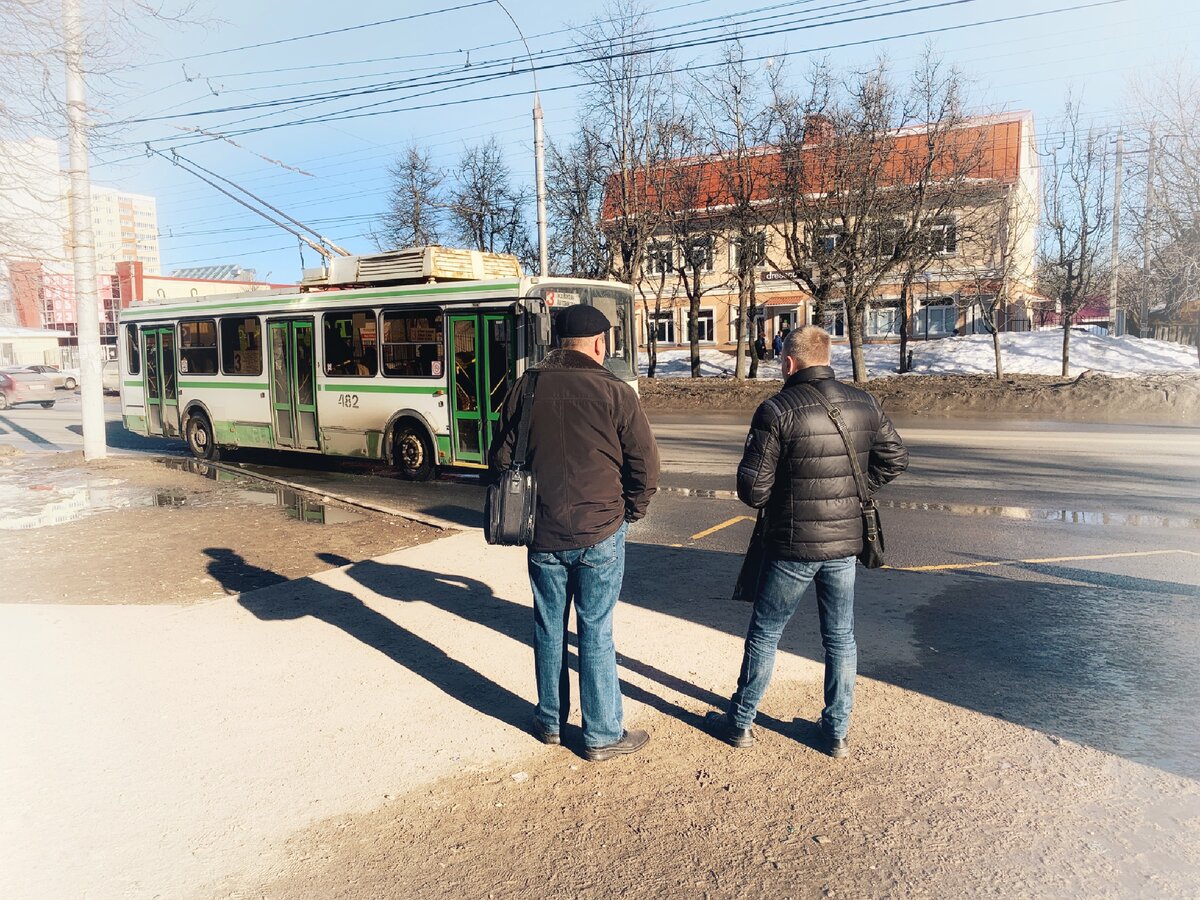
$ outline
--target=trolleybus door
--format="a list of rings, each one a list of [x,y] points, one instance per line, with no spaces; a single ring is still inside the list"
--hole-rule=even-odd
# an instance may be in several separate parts
[[[314,349],[314,327],[312,318],[298,319],[269,320],[267,324],[270,353],[270,384],[273,432],[276,446],[303,449],[319,449],[316,406],[316,363]]]
[[[484,313],[480,314],[453,314],[448,317],[453,365],[452,384],[451,425],[452,455],[455,462],[484,465],[492,437],[496,430],[501,408],[515,372],[515,320],[513,315],[504,313]]]
[[[145,362],[145,399],[149,435],[176,436],[180,435],[178,408],[178,398],[174,326],[142,328],[143,358]]]

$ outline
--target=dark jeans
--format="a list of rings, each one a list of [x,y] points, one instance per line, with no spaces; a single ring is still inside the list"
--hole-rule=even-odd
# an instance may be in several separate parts
[[[857,662],[853,614],[856,557],[824,561],[798,561],[767,558],[760,581],[745,644],[744,656],[736,690],[730,702],[729,719],[738,728],[750,728],[771,678],[777,647],[785,627],[795,611],[810,582],[815,581],[817,604],[825,662],[823,726],[833,738],[844,738],[848,732],[853,701]]]
[[[571,602],[575,602],[579,652],[580,697],[585,745],[596,748],[620,740],[623,733],[623,712],[612,627],[612,616],[623,581],[626,523],[614,535],[590,547],[554,552],[528,552],[528,567],[534,600],[534,648],[538,701],[535,717],[543,730],[559,734],[569,712],[569,691],[566,662],[566,634]]]

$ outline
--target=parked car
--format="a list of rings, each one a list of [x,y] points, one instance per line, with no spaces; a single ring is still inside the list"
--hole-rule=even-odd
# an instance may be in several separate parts
[[[33,365],[7,367],[6,372],[33,372],[42,375],[50,380],[55,388],[61,388],[69,391],[73,390],[78,386],[79,380],[78,370],[72,369],[61,369],[54,365],[32,364]]]
[[[119,364],[117,360],[108,360],[103,364],[102,375],[102,389],[104,393],[113,394],[120,394],[120,377]]]
[[[6,409],[17,404],[40,403],[45,409],[55,406],[54,387],[51,381],[38,373],[18,371],[0,371],[0,409]]]

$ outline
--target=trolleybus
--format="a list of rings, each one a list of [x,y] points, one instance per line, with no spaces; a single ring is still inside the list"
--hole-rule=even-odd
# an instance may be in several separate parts
[[[632,336],[633,309],[631,288],[615,282],[521,276],[515,258],[443,248],[415,248],[370,256],[333,258],[328,269],[308,271],[299,289],[139,302],[121,311],[118,341],[123,426],[138,434],[181,438],[196,457],[215,460],[223,448],[257,447],[385,460],[405,479],[430,479],[438,466],[483,468],[505,395],[516,377],[553,347],[555,311],[575,303],[591,304],[609,317],[607,367],[636,389],[636,343]]]

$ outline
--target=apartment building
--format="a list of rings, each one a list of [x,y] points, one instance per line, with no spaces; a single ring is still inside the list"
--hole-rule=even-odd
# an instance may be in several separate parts
[[[652,333],[660,347],[689,344],[688,299],[677,273],[682,258],[701,260],[701,301],[697,327],[700,344],[723,348],[736,344],[739,329],[738,252],[754,252],[753,276],[759,327],[769,342],[774,334],[808,323],[822,324],[837,340],[847,340],[844,312],[836,285],[830,293],[819,323],[814,298],[784,253],[785,239],[794,238],[811,250],[810,266],[844,237],[833,223],[798,235],[795,224],[784,221],[788,204],[778,195],[780,150],[765,146],[754,151],[749,162],[756,176],[753,200],[759,222],[749,239],[738,239],[729,219],[734,200],[729,191],[731,160],[719,156],[678,160],[667,165],[692,171],[693,189],[681,195],[704,198],[693,211],[695,227],[681,240],[678,229],[661,228],[649,241],[636,282],[640,293],[636,316],[640,344],[645,345]],[[960,142],[974,149],[953,206],[924,222],[926,240],[933,251],[908,285],[906,307],[909,337],[927,339],[986,330],[982,313],[1005,284],[1008,301],[995,317],[1001,330],[1029,330],[1047,301],[1032,290],[1039,200],[1034,123],[1030,112],[972,118],[962,124]],[[864,317],[864,339],[883,342],[900,340],[902,271],[898,269],[880,280]],[[921,150],[928,129],[922,125],[892,134],[887,152],[899,159]],[[828,152],[818,138],[801,149],[815,158],[808,168],[820,171],[819,155]],[[900,224],[883,221],[874,230],[885,247],[888,230]],[[611,199],[605,204],[605,222],[613,223]],[[905,177],[897,171],[890,174],[899,189]],[[812,186],[813,196],[825,196]]]
[[[123,192],[110,187],[92,186],[91,201],[93,228],[95,238],[97,271],[106,274],[116,274],[118,262],[141,262],[147,275],[157,275],[161,272],[156,201],[152,196]]]

